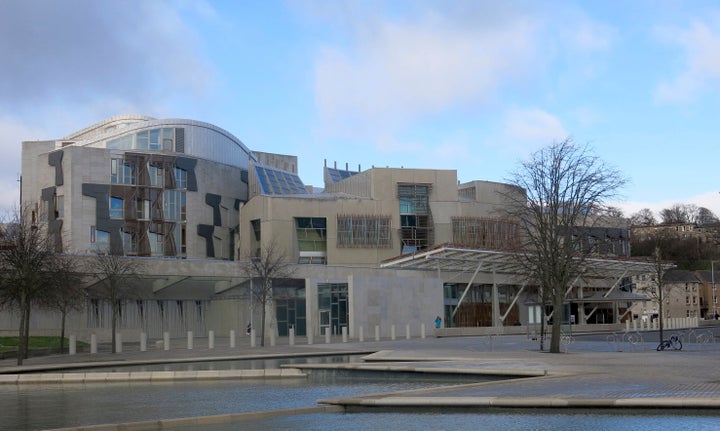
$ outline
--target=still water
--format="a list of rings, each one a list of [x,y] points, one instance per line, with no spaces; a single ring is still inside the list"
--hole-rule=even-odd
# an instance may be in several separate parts
[[[313,374],[307,379],[211,381],[158,383],[75,384],[0,386],[0,430],[34,430],[108,423],[117,423],[316,406],[317,399],[388,392],[458,384],[457,380],[424,380],[382,377],[329,375]],[[503,410],[497,409],[445,410],[377,410],[352,413],[326,413],[273,417],[255,421],[179,428],[183,430],[332,430],[546,430],[645,430],[666,429],[675,431],[720,430],[720,412],[665,410],[632,411],[598,410],[589,411],[559,410]]]

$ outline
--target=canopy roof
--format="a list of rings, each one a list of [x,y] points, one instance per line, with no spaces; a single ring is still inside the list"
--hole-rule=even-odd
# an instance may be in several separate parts
[[[479,249],[443,244],[430,249],[389,259],[381,263],[381,267],[422,270],[431,270],[445,272],[461,272],[476,271],[500,274],[521,275],[527,273],[526,267],[523,263],[525,254],[517,252]],[[611,258],[594,257],[583,259],[586,270],[582,277],[594,276],[601,277],[630,276],[651,273],[655,271],[655,263],[651,261],[617,257]],[[668,268],[674,266],[669,263],[662,263]]]

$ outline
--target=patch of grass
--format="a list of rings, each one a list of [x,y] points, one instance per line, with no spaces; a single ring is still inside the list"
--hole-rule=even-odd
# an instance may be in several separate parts
[[[55,348],[59,348],[60,337],[56,336],[31,336],[28,345],[29,349]],[[19,343],[19,337],[15,336],[0,336],[0,351],[16,351]],[[67,347],[69,343],[68,339],[66,337],[64,345]]]

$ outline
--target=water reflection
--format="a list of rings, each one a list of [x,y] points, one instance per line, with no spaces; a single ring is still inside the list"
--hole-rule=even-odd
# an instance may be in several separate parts
[[[337,363],[360,362],[364,355],[333,355],[329,356],[313,356],[273,358],[192,362],[152,364],[132,365],[120,365],[105,367],[96,367],[84,369],[77,369],[69,370],[69,372],[129,372],[152,371],[188,371],[211,370],[241,370],[276,369],[281,368],[282,365],[303,364],[324,364]]]
[[[717,412],[705,411],[615,411],[595,410],[591,412],[560,410],[504,410],[488,409],[470,412],[440,410],[417,412],[386,412],[331,414],[316,414],[269,418],[264,420],[229,424],[220,424],[198,428],[183,428],[183,430],[198,430],[227,431],[241,429],[249,431],[283,431],[287,430],[344,431],[387,430],[399,431],[412,430],[491,430],[516,431],[539,430],[572,431],[578,430],[595,431],[613,431],[629,429],[644,430],[655,430],[664,429],[678,431],[715,430],[720,426],[720,416]]]

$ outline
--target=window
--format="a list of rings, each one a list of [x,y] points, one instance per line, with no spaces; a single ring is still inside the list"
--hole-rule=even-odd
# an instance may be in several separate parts
[[[149,175],[150,185],[156,187],[164,187],[164,170],[161,166],[149,165],[148,169]]]
[[[519,236],[517,224],[497,219],[472,217],[452,217],[453,239],[454,244],[490,249],[510,249],[519,246]]]
[[[160,133],[160,129],[149,130],[149,149],[152,150],[160,150],[161,148]]]
[[[163,208],[165,219],[172,221],[184,221],[186,216],[186,193],[179,190],[166,190],[163,194]]]
[[[138,249],[138,245],[137,234],[134,232],[123,232],[123,247],[125,254],[132,255],[137,254]]]
[[[326,264],[327,236],[326,219],[318,217],[301,217],[295,218],[297,245],[299,252],[299,263],[308,264]]]
[[[384,216],[338,215],[337,222],[337,247],[344,247],[390,248],[392,246],[391,235],[391,216]]]
[[[176,167],[174,168],[175,180],[175,188],[180,189],[186,189],[187,187],[187,171],[183,169]]]
[[[95,226],[91,226],[91,233],[90,231],[91,239],[91,248],[95,250],[109,250],[109,232],[98,230],[97,231]]]
[[[123,199],[115,196],[110,196],[110,218],[119,219],[124,219],[123,203]]]
[[[60,195],[56,195],[55,198],[54,207],[55,215],[56,219],[62,219],[64,216],[64,196]]]
[[[136,184],[136,169],[135,165],[118,158],[111,159],[111,183],[116,184],[125,184],[132,185]]]
[[[148,232],[148,237],[151,254],[153,256],[160,256],[164,255],[164,241],[165,237],[163,233],[163,223],[153,223],[150,228]]]
[[[406,253],[427,248],[432,242],[432,236],[433,230],[430,219],[429,197],[430,191],[430,186],[421,184],[398,184],[398,194],[400,218],[401,223],[400,230],[400,235],[402,243],[402,252]]]
[[[162,131],[162,149],[168,151],[173,151],[174,141],[174,128],[163,128]]]

